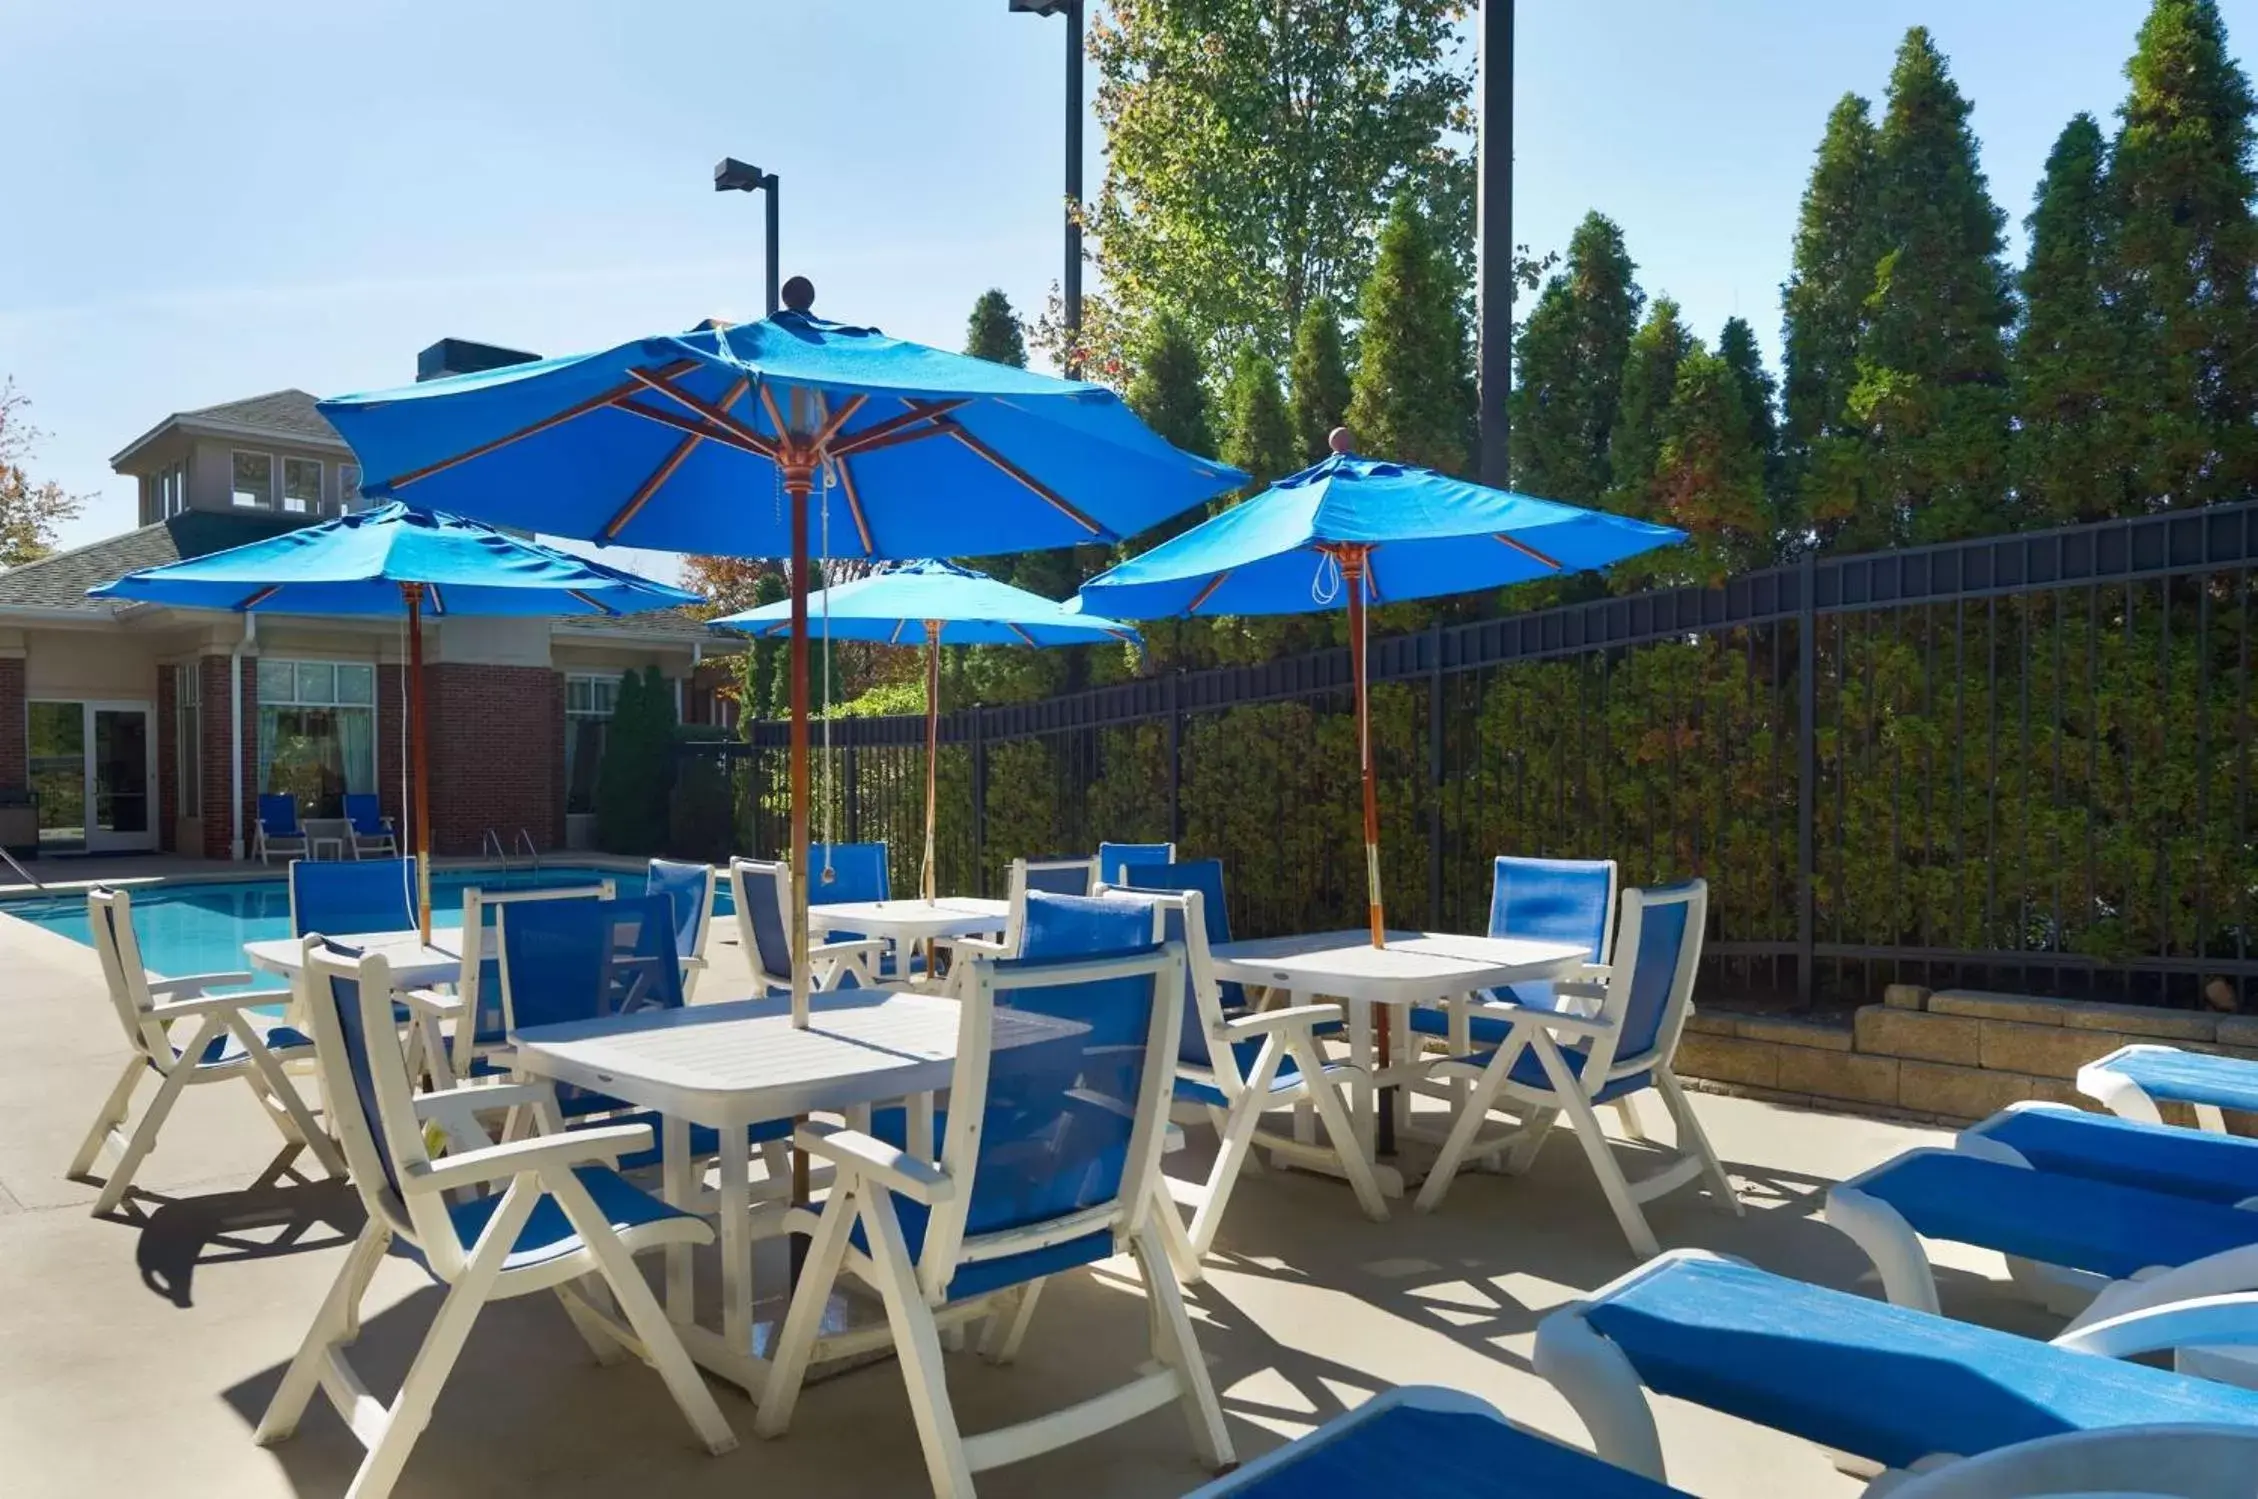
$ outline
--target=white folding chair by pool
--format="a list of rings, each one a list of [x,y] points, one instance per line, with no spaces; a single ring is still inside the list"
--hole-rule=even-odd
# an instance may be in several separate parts
[[[675,915],[675,943],[682,971],[682,989],[685,1002],[692,997],[698,979],[707,966],[706,947],[709,939],[718,872],[710,865],[653,858],[646,867],[646,893],[667,895]]]
[[[1743,1208],[1670,1067],[1687,1017],[1702,946],[1707,894],[1705,881],[1693,880],[1677,885],[1623,891],[1613,964],[1598,1011],[1590,1017],[1507,1004],[1479,1003],[1471,1006],[1473,1016],[1506,1019],[1513,1027],[1502,1045],[1437,1063],[1435,1072],[1473,1074],[1475,1083],[1414,1206],[1423,1212],[1437,1206],[1462,1162],[1475,1155],[1507,1150],[1509,1169],[1526,1169],[1559,1115],[1565,1113],[1632,1248],[1643,1256],[1659,1248],[1639,1204],[1705,1178],[1720,1202],[1738,1215]],[[1649,1087],[1660,1094],[1675,1126],[1677,1161],[1635,1183],[1626,1178],[1594,1109]],[[1517,1129],[1484,1142],[1478,1137],[1489,1111],[1502,1101],[1521,1110]],[[1575,1039],[1563,1047],[1555,1034]]]
[[[425,1143],[425,1122],[443,1121],[452,1140],[476,1135],[475,1112],[516,1105],[553,1118],[553,1094],[545,1084],[481,1081],[417,1096],[392,1021],[394,994],[388,966],[379,953],[359,957],[310,937],[305,944],[305,990],[333,1120],[369,1217],[257,1427],[256,1440],[267,1446],[290,1438],[315,1392],[325,1392],[367,1452],[348,1492],[355,1499],[384,1499],[395,1483],[485,1302],[553,1290],[601,1363],[631,1352],[655,1367],[703,1445],[717,1455],[735,1448],[735,1437],[632,1257],[648,1248],[711,1242],[712,1226],[635,1188],[610,1167],[622,1156],[652,1148],[652,1131],[642,1124],[547,1135],[431,1158]],[[448,1289],[398,1392],[388,1404],[372,1395],[344,1353],[359,1333],[361,1297],[395,1239]],[[600,1281],[628,1325],[582,1287]],[[480,1195],[450,1202],[465,1189]]]
[[[1213,1470],[1232,1460],[1231,1444],[1153,1210],[1182,1007],[1185,957],[1181,944],[1149,945],[1150,910],[1107,910],[1113,902],[1073,901],[1113,955],[1060,962],[966,960],[960,1034],[941,1158],[937,1167],[862,1133],[818,1125],[801,1127],[799,1147],[836,1167],[835,1182],[819,1216],[794,1214],[794,1230],[813,1236],[755,1423],[761,1436],[779,1436],[789,1425],[834,1284],[849,1273],[880,1291],[889,1328],[875,1330],[869,1346],[897,1348],[935,1494],[947,1499],[973,1494],[973,1473],[1035,1456],[1174,1403],[1189,1423],[1195,1452]],[[941,1326],[992,1318],[982,1352],[1003,1360],[1015,1351],[1045,1278],[1127,1250],[1145,1282],[1154,1364],[1107,1394],[969,1438],[958,1429],[941,1360]]]
[[[459,1009],[450,1041],[450,1061],[454,1077],[507,1073],[506,1046],[508,1027],[503,1002],[499,950],[490,951],[482,934],[480,941],[463,941],[463,956],[453,998]],[[487,891],[473,885],[463,891],[463,933],[483,932],[495,927],[500,910],[513,905],[559,900],[612,900],[615,884],[609,879],[567,887]]]
[[[791,916],[791,870],[786,863],[732,858],[728,873],[740,943],[762,998],[789,997],[792,985]],[[888,944],[882,939],[854,939],[809,944],[813,991],[817,992],[871,986]]]
[[[263,1012],[285,998],[276,992],[238,989],[254,980],[248,971],[152,979],[143,966],[127,891],[96,888],[87,897],[89,925],[111,1001],[132,1052],[66,1172],[72,1179],[84,1177],[108,1156],[107,1173],[92,1212],[107,1214],[125,1200],[137,1169],[152,1149],[184,1087],[240,1081],[248,1085],[285,1142],[269,1173],[284,1171],[301,1151],[310,1149],[330,1175],[343,1175],[345,1165],[282,1068],[287,1063],[312,1060],[313,1043],[300,1031]],[[137,1083],[149,1072],[161,1082],[131,1134],[123,1130]],[[173,1041],[175,1024],[190,1030],[185,1045]]]
[[[938,939],[936,947],[957,957],[985,957],[993,960],[1018,957],[1022,948],[1028,895],[1032,892],[1073,897],[1089,897],[1097,886],[1097,859],[1093,858],[1013,859],[1009,866],[1007,888],[1008,913],[1001,933],[997,937],[967,936]],[[952,989],[957,982],[953,969],[949,981]]]

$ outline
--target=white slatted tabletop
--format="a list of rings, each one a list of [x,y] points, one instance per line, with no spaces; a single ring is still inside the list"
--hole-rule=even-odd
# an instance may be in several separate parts
[[[1220,944],[1211,950],[1219,979],[1284,988],[1297,994],[1320,995],[1367,1004],[1404,1004],[1439,1001],[1468,992],[1527,980],[1567,978],[1581,971],[1590,961],[1586,948],[1569,943],[1424,932],[1389,932],[1385,948],[1372,947],[1368,931],[1354,930],[1288,936]]]
[[[377,932],[334,938],[336,944],[386,957],[394,984],[403,989],[452,982],[461,975],[461,929],[435,929],[427,946],[415,930]],[[303,965],[299,939],[277,938],[246,943],[242,949],[251,968],[295,979]],[[491,929],[485,929],[486,954],[492,955],[493,941]]]
[[[896,944],[911,944],[929,939],[964,936],[1002,930],[1009,916],[1008,901],[963,897],[933,900],[891,900],[810,906],[809,927],[815,932],[849,931],[893,940]]]

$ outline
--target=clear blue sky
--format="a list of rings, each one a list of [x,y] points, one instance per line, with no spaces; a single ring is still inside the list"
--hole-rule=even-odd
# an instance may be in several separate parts
[[[294,385],[326,395],[409,380],[416,350],[446,334],[559,353],[760,309],[759,201],[710,191],[710,163],[731,153],[783,174],[785,269],[816,280],[820,311],[951,346],[978,291],[1000,284],[1023,310],[1038,308],[1060,262],[1060,23],[1007,14],[1005,0],[867,0],[859,5],[701,0],[657,6],[500,0],[59,4],[0,0],[0,130],[8,144],[0,191],[0,374],[14,374],[48,434],[34,472],[96,496],[64,540],[83,543],[132,523],[131,485],[108,471],[107,457],[168,412]],[[1648,293],[1672,293],[1705,336],[1737,311],[1774,347],[1795,208],[1827,108],[1846,89],[1878,97],[1904,27],[1930,24],[1971,99],[1994,193],[2019,226],[2050,141],[2074,111],[2113,112],[2144,0],[1522,0],[1515,237],[1551,250],[1590,206],[1622,223]],[[2238,55],[2258,45],[2258,0],[2224,0]],[[1103,170],[1092,124],[1090,184]]]

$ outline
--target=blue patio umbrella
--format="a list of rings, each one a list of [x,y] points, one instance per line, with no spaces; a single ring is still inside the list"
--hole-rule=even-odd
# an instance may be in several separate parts
[[[941,645],[1069,646],[1139,639],[1133,627],[1070,610],[1065,605],[947,561],[927,558],[828,588],[817,595],[824,636],[904,646],[922,641],[926,651],[926,801],[920,892],[929,900],[935,897],[934,844],[940,679],[938,650]],[[717,619],[714,623],[764,640],[785,636],[791,628],[791,603],[782,601]]]
[[[721,326],[321,403],[321,409],[361,457],[366,493],[455,508],[491,520],[605,543],[790,560],[793,1018],[806,1022],[807,671],[805,625],[811,530],[825,539],[824,555],[898,560],[1115,542],[1245,481],[1234,469],[1176,450],[1141,423],[1113,392],[906,342],[809,314],[814,288],[797,276],[783,288],[788,309],[754,324]]]
[[[1334,431],[1330,457],[1082,585],[1076,604],[1118,618],[1296,613],[1348,607],[1362,791],[1370,932],[1373,946],[1385,946],[1376,785],[1370,745],[1366,642],[1366,606],[1446,595],[1603,567],[1685,539],[1679,530],[1478,485],[1417,466],[1353,456],[1345,428]],[[1388,1060],[1385,1014],[1380,1029],[1381,1061]]]
[[[701,603],[700,596],[503,532],[480,522],[392,503],[262,540],[168,565],[136,571],[88,591],[91,597],[195,608],[321,616],[389,616],[405,610],[408,632],[414,823],[420,877],[419,918],[426,941],[430,931],[428,782],[422,672],[422,616],[617,615]]]

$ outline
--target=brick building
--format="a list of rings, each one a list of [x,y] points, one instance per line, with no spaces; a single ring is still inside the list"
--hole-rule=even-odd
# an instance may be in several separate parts
[[[361,504],[354,456],[302,391],[289,390],[169,416],[118,453],[112,465],[141,484],[138,528],[0,574],[0,801],[27,789],[37,795],[41,852],[162,850],[213,858],[244,858],[253,841],[257,794],[289,790],[310,818],[334,817],[344,792],[376,791],[402,827],[405,622],[252,615],[94,602],[85,590],[129,571],[202,555],[353,510]],[[614,619],[447,619],[425,623],[426,701],[430,716],[432,846],[436,854],[476,854],[489,830],[514,849],[523,835],[544,851],[579,839],[619,675],[653,665],[677,684],[678,706],[691,721],[713,712],[713,694],[696,686],[704,653],[731,645],[688,616],[671,612]],[[520,357],[450,340],[426,352],[427,373],[469,357],[489,364]]]

